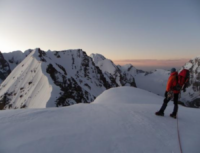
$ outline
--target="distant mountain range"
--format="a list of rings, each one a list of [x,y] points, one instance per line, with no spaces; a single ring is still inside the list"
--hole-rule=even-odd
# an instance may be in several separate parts
[[[38,108],[68,106],[77,103],[89,103],[94,101],[96,97],[106,90],[114,87],[125,86],[129,86],[141,88],[159,95],[164,95],[166,83],[169,76],[169,71],[159,69],[152,72],[147,72],[140,70],[129,64],[124,66],[115,65],[112,61],[99,54],[92,54],[89,56],[82,49],[59,51],[48,51],[46,52],[38,48],[33,50],[30,49],[24,52],[18,51],[7,53],[0,53],[0,83],[1,81],[0,90],[0,109]],[[189,68],[191,72],[191,83],[186,93],[182,94],[181,100],[189,106],[193,106],[198,105],[199,86],[198,79],[200,76],[198,73],[199,64],[200,62],[195,58],[184,66]]]

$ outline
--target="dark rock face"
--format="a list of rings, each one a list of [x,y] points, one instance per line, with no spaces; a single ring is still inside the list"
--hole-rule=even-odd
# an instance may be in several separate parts
[[[38,51],[39,55],[38,57],[42,60],[40,61],[46,62],[45,58],[43,57],[47,54],[39,48],[37,48],[36,51]]]
[[[66,75],[63,75],[56,70],[53,66],[52,64],[49,64],[46,71],[49,73],[55,84],[60,87],[61,91],[60,96],[61,97],[57,98],[56,102],[55,102],[57,107],[60,106],[69,106],[70,104],[70,102],[68,102],[68,99],[72,99],[78,103],[86,103],[92,99],[93,101],[95,97],[91,95],[86,91],[81,88],[73,78],[69,78],[67,79],[67,74],[65,73]],[[63,79],[62,80],[58,79],[58,77]],[[90,97],[91,99],[88,98]]]
[[[95,95],[90,92],[95,89],[91,87],[91,82],[90,84],[85,82],[85,80],[88,80],[94,83],[94,81],[97,88],[101,88],[104,87],[104,89],[108,89],[112,87],[112,85],[108,83],[101,70],[97,67],[95,65],[92,60],[85,52],[80,49],[76,51],[73,51],[73,53],[70,53],[72,63],[71,64],[71,69],[68,71],[75,71],[75,75],[70,77],[67,71],[64,66],[61,65],[57,63],[56,64],[62,71],[64,73],[60,73],[53,64],[49,64],[46,70],[46,71],[50,76],[56,85],[60,87],[61,91],[59,96],[55,102],[57,107],[60,106],[67,106],[71,104],[70,100],[76,103],[86,103],[94,101],[96,97]],[[59,52],[55,52],[54,55],[58,58],[62,58]],[[79,67],[76,63],[79,59],[80,65]],[[63,53],[65,53],[64,50]]]
[[[10,95],[11,97],[12,93],[6,93],[8,92],[4,93],[5,94],[1,96],[0,99],[0,110],[5,109],[3,108],[7,105],[8,108],[11,108],[12,106],[12,104],[10,104]]]
[[[0,78],[1,80],[5,80],[6,78],[11,72],[8,62],[5,60],[1,52],[0,53]]]
[[[132,67],[130,67],[129,66],[128,71],[122,72],[123,71],[119,71],[120,77],[120,81],[122,86],[126,86],[124,85],[128,84],[133,87],[137,87],[136,84],[135,80],[133,76],[130,77],[128,72],[130,71]]]

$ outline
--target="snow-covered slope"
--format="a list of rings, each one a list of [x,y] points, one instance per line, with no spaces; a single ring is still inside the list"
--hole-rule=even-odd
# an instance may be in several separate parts
[[[100,68],[100,70],[104,73],[105,79],[106,77],[108,81],[113,84],[112,82],[116,82],[117,84],[117,86],[136,86],[136,83],[134,77],[136,74],[136,70],[133,66],[129,64],[129,65],[122,66],[116,65],[110,60],[105,58],[103,55],[97,54],[91,54],[90,56],[93,60],[96,66]]]
[[[73,103],[88,102],[92,102],[99,94],[111,86],[104,80],[102,73],[95,66],[90,58],[81,50],[73,50],[57,52],[52,52],[50,51],[46,52],[36,49],[30,53],[28,57],[23,60],[12,72],[0,86],[0,94],[2,99],[6,105],[5,109],[6,108],[40,108],[57,106],[61,105],[65,106]]]
[[[24,58],[25,58],[21,63],[17,65],[11,73],[1,85],[0,88],[0,104],[3,104],[5,109],[30,108],[39,108],[61,106],[66,106],[77,103],[85,103],[92,102],[100,94],[107,89],[118,86],[119,80],[114,79],[113,75],[107,75],[96,66],[93,61],[85,52],[80,49],[76,50],[56,51],[50,51],[46,52],[41,50],[39,48],[34,50],[25,52],[24,54],[20,54],[20,52],[16,52],[14,53],[22,55],[15,59],[11,58],[15,55],[6,55],[4,59],[13,59],[13,61],[19,61]],[[120,81],[121,85],[135,86],[134,82],[134,78],[127,79],[127,77],[121,76]],[[17,62],[13,62],[10,67],[12,67],[12,64]],[[28,57],[26,53],[29,53]]]
[[[154,112],[160,108],[163,98],[152,93],[140,89],[129,87],[122,87],[112,89],[106,91],[97,98],[94,103],[88,104],[80,104],[58,109],[57,108],[43,109],[6,110],[4,111],[0,111],[0,152],[3,153],[37,153],[60,153],[64,152],[75,153],[139,153],[180,153],[177,130],[177,120],[173,119],[168,116],[174,107],[171,101],[165,113],[166,117],[159,117],[154,115]],[[182,148],[184,153],[199,153],[199,148],[200,136],[199,138],[200,121],[198,117],[193,116],[200,116],[200,111],[196,109],[181,107],[180,105],[179,112],[179,129]]]
[[[52,89],[48,82],[48,78],[47,77],[43,75],[41,62],[36,59],[33,57],[35,52],[34,51],[30,53],[30,54],[24,61],[17,66],[1,85],[0,87],[0,91],[2,100],[5,99],[6,108],[23,108],[27,107],[32,108],[36,107],[37,108],[45,107],[47,102],[51,95]]]

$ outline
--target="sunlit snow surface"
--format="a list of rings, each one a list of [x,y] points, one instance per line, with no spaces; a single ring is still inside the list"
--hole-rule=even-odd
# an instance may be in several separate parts
[[[173,108],[173,104],[171,101],[165,113],[165,117],[158,117],[153,114],[159,109],[162,103],[163,98],[152,93],[139,89],[128,87],[121,87],[119,88],[114,88],[104,92],[91,104],[78,104],[63,108],[36,109],[10,110],[0,111],[0,153],[65,153],[63,152],[72,153],[157,153],[180,153],[177,134],[177,120],[169,117],[169,115]],[[179,127],[182,145],[184,153],[199,153],[200,131],[200,122],[199,118],[200,112],[198,109],[187,108],[180,106],[179,109]]]

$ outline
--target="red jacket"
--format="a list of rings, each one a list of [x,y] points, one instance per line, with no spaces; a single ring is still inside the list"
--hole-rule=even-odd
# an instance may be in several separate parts
[[[177,83],[177,81],[178,73],[176,72],[172,72],[174,73],[171,73],[169,78],[167,84],[166,90],[167,92],[172,91],[175,93],[179,93],[181,91],[173,90],[173,87],[175,87]]]

